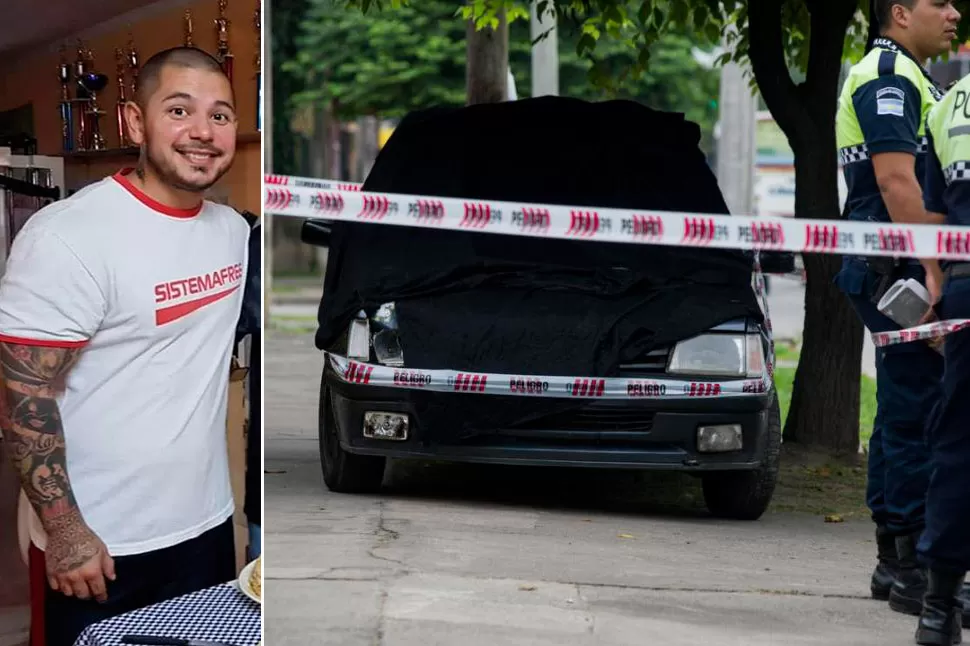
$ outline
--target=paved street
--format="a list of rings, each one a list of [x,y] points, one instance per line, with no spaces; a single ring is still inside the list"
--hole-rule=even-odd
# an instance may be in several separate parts
[[[391,463],[382,496],[337,495],[327,492],[320,476],[316,429],[316,409],[322,360],[308,333],[270,333],[266,346],[266,635],[267,644],[413,645],[496,644],[550,645],[617,644],[786,646],[791,645],[890,646],[911,644],[914,622],[867,598],[867,582],[874,547],[869,523],[858,521],[827,525],[817,517],[770,513],[756,523],[716,521],[700,514],[643,507],[632,474],[492,467]]]

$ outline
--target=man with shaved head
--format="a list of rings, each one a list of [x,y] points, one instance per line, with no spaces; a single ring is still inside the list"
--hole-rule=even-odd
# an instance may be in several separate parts
[[[86,627],[103,619],[230,580],[235,574],[231,494],[225,433],[229,365],[246,272],[249,225],[235,210],[202,199],[205,192],[229,170],[234,157],[238,123],[231,84],[214,58],[197,48],[175,48],[155,54],[142,68],[134,100],[124,107],[131,140],[141,148],[138,164],[99,181],[35,214],[15,238],[0,289],[0,398],[6,405],[0,423],[31,508],[31,565],[45,591],[43,608],[35,608],[49,646],[70,646]]]

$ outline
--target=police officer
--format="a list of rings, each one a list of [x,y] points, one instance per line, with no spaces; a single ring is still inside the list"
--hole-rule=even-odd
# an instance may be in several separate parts
[[[872,0],[869,52],[851,68],[839,99],[836,121],[837,144],[848,190],[846,209],[849,220],[875,222],[942,222],[941,216],[929,216],[922,207],[921,184],[926,154],[924,117],[943,95],[923,67],[923,62],[950,49],[960,15],[949,0]],[[925,343],[910,343],[876,349],[877,411],[869,451],[867,502],[877,527],[878,563],[870,581],[873,598],[888,599],[892,610],[915,615],[920,612],[927,581],[916,557],[916,543],[924,526],[926,490],[929,478],[929,452],[924,437],[925,422],[939,399],[944,359]],[[938,262],[846,256],[836,282],[871,333],[900,329],[895,323],[879,312],[876,303],[895,280],[913,277],[935,288],[942,279]]]
[[[927,496],[926,527],[918,545],[919,559],[927,567],[928,584],[915,642],[922,645],[946,645],[960,643],[961,623],[958,619],[965,573],[970,567],[970,416],[970,329],[948,335],[944,345],[945,369],[940,407],[929,432],[932,471]],[[925,208],[932,214],[943,214],[947,225],[970,227],[970,80],[970,76],[960,81],[939,105],[931,110],[927,120],[929,150],[924,183]],[[970,261],[945,263],[946,273],[937,312],[942,319],[970,318]]]

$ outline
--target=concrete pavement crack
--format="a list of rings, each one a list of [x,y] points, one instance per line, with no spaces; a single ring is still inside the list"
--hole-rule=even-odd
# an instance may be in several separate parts
[[[380,599],[378,611],[377,625],[375,646],[380,646],[384,643],[385,629],[385,609],[388,596],[387,590],[381,590],[380,595]]]
[[[786,596],[801,596],[826,599],[871,600],[871,596],[865,594],[821,593],[808,591],[760,588],[745,589],[741,588],[712,588],[668,586],[654,586],[630,584],[624,584],[589,582],[551,581],[557,584],[599,588],[609,588],[656,592],[690,592],[715,594],[752,594]]]
[[[595,625],[596,617],[595,613],[590,612],[588,601],[583,595],[580,583],[575,585],[577,596],[577,600],[582,602],[587,620],[589,621],[589,625],[586,631],[591,635],[595,635]]]
[[[368,555],[375,559],[393,563],[407,569],[407,565],[402,561],[377,554],[377,550],[387,546],[391,542],[400,538],[400,534],[396,531],[391,529],[386,526],[385,511],[385,504],[382,499],[379,503],[379,509],[378,526],[374,533],[377,539],[376,544],[368,550]]]
[[[367,552],[373,558],[398,565],[402,569],[379,578],[382,588],[380,592],[380,598],[375,639],[375,645],[380,646],[384,643],[385,631],[385,612],[387,600],[389,595],[386,585],[389,578],[402,576],[410,573],[407,564],[399,560],[377,554],[377,550],[387,546],[392,542],[400,538],[400,533],[387,527],[385,515],[385,500],[379,500],[379,508],[378,523],[375,532],[376,542]]]

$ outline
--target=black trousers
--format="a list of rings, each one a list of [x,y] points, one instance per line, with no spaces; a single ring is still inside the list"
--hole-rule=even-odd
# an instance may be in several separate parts
[[[93,599],[83,600],[66,596],[52,589],[45,583],[44,622],[47,646],[72,646],[78,637],[89,625],[150,605],[233,580],[236,576],[234,539],[231,519],[194,539],[164,549],[137,555],[115,557],[116,581],[107,581],[108,601],[100,603]]]
[[[946,337],[944,348],[946,365],[943,383],[944,396],[940,411],[931,430],[933,450],[931,465],[933,469],[927,496],[926,526],[918,545],[918,551],[923,563],[933,569],[961,574],[970,570],[970,332],[962,330]],[[942,319],[970,318],[970,276],[947,281],[938,308]]]

